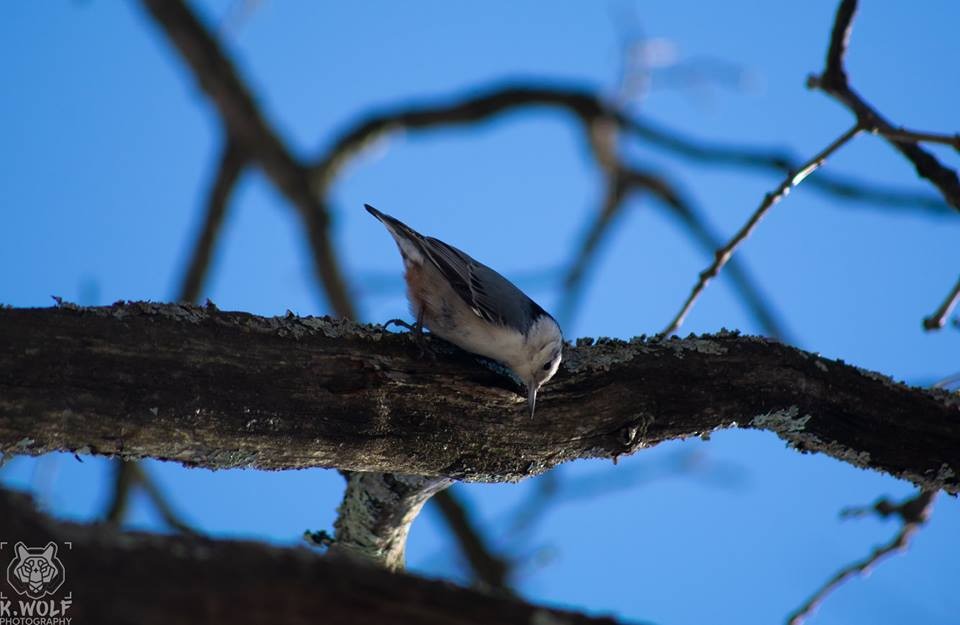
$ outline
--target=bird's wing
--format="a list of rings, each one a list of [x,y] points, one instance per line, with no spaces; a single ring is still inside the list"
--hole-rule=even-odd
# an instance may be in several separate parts
[[[497,272],[477,261],[458,249],[432,237],[425,237],[422,242],[427,256],[440,271],[463,301],[480,317],[492,323],[513,328],[524,333],[542,310],[524,293]]]
[[[456,248],[432,237],[426,237],[394,218],[381,212],[369,205],[365,205],[366,209],[386,226],[398,245],[403,256],[410,261],[419,264],[427,260],[438,269],[457,294],[476,315],[489,322],[513,328],[520,332],[526,332],[537,317],[546,313],[524,293],[500,274]]]

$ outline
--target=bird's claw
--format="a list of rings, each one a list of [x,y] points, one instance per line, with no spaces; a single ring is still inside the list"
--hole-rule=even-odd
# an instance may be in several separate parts
[[[437,355],[432,345],[428,342],[420,324],[411,324],[401,319],[390,319],[383,324],[384,330],[391,325],[395,325],[406,329],[412,334],[419,352],[419,358],[429,357],[433,361],[437,361]]]

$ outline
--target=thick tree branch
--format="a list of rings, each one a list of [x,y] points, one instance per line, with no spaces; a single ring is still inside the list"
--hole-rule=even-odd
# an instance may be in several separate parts
[[[346,472],[347,485],[335,525],[334,549],[353,555],[358,555],[378,563],[390,570],[401,570],[405,564],[405,546],[410,527],[424,504],[430,497],[451,485],[452,480],[441,477],[428,477],[387,473]]]
[[[1,309],[0,319],[0,452],[38,454],[56,450],[166,459],[206,467],[304,468],[317,466],[488,481],[516,480],[576,458],[617,457],[665,441],[736,425],[771,430],[802,451],[819,451],[854,465],[881,470],[932,489],[960,492],[960,398],[945,391],[911,388],[874,373],[767,340],[728,333],[681,340],[583,341],[566,349],[563,367],[545,391],[537,419],[528,418],[521,389],[498,368],[451,347],[438,361],[417,358],[413,338],[342,320],[306,317],[266,318],[183,305],[133,303],[91,308]]]
[[[30,546],[59,543],[59,557],[67,573],[63,587],[54,598],[58,602],[68,592],[73,594],[67,614],[75,623],[165,625],[172,623],[186,625],[215,623],[297,625],[353,625],[357,623],[376,625],[486,625],[490,623],[515,624],[615,625],[615,621],[531,605],[510,597],[496,597],[443,582],[390,572],[342,558],[324,557],[305,549],[283,549],[250,542],[213,540],[196,537],[121,533],[104,526],[87,526],[55,521],[37,512],[26,496],[0,490],[0,536],[21,541]]]

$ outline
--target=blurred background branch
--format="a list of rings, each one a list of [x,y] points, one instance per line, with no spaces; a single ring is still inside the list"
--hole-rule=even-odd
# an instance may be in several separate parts
[[[846,581],[858,575],[866,575],[875,565],[888,556],[906,550],[913,536],[929,519],[937,492],[921,489],[916,495],[899,503],[894,503],[885,498],[878,500],[873,506],[847,509],[841,512],[841,517],[847,518],[875,514],[881,518],[893,516],[898,517],[902,524],[900,529],[890,542],[874,549],[870,555],[841,569],[820,588],[799,608],[787,618],[787,625],[801,625],[811,616],[828,595]]]

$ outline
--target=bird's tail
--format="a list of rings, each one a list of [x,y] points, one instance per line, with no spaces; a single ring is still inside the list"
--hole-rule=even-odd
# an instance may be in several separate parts
[[[422,249],[424,237],[419,233],[397,219],[385,214],[368,204],[363,204],[367,211],[384,224],[396,242],[404,258],[419,264],[423,264],[424,256]]]

